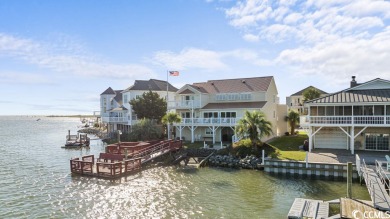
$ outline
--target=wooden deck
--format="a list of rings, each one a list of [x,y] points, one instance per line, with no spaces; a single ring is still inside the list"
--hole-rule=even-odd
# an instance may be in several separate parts
[[[90,155],[79,158],[74,158],[70,160],[70,164],[71,172],[77,174],[96,177],[103,178],[116,178],[129,175],[137,171],[140,171],[144,165],[145,165],[150,161],[170,152],[178,150],[182,148],[182,142],[180,141],[166,140],[168,141],[160,141],[155,143],[151,145],[147,145],[144,147],[139,149],[131,154],[130,159],[123,159],[129,155],[106,153],[101,153],[99,158],[95,159],[94,155]],[[123,151],[119,148],[118,152]]]
[[[287,217],[289,219],[294,219],[311,218],[315,219],[328,218],[329,216],[329,203],[318,200],[305,199],[301,198],[296,198],[294,201],[293,205],[291,207]]]
[[[382,163],[377,162],[377,164],[375,167],[371,166],[366,166],[364,159],[360,167],[360,174],[364,179],[374,207],[379,210],[388,211],[390,210],[390,198],[387,187],[389,186],[388,183],[387,173],[385,171],[382,167]]]

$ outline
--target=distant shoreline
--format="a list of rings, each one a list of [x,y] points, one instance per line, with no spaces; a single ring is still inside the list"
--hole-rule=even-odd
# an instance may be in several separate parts
[[[61,117],[78,118],[92,118],[97,117],[99,116],[93,115],[0,115],[0,117]]]

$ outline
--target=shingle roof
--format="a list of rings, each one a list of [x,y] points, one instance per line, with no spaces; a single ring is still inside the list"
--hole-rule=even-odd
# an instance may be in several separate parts
[[[116,94],[114,90],[110,87],[108,88],[102,93],[101,94],[101,95],[110,94],[114,94],[115,95]]]
[[[299,96],[303,95],[303,92],[310,88],[312,88],[316,89],[322,94],[328,94],[328,93],[317,88],[313,86],[310,86],[297,92],[291,95],[292,96]]]
[[[315,99],[307,102],[308,103],[347,103],[368,102],[390,102],[390,89],[375,89],[371,90],[355,90],[343,91],[336,93],[320,98]]]
[[[233,93],[248,92],[263,91],[267,91],[273,77],[271,75],[266,77],[243,78],[233,79],[216,80],[212,80],[205,82],[199,83],[195,83],[191,86],[203,93],[211,93],[209,94],[218,93]]]
[[[210,103],[203,107],[202,109],[243,109],[259,109],[263,107],[266,103],[266,101],[260,101],[258,102],[237,102],[219,103]]]
[[[167,89],[167,83],[168,82],[159,80],[153,79],[151,79],[147,81],[143,80],[135,80],[134,84],[125,90],[123,91],[136,90],[143,90],[162,91],[166,91]],[[172,92],[176,92],[178,89],[170,84],[169,82],[168,85],[168,90]]]
[[[184,90],[181,92],[179,93],[182,94],[193,94],[194,92],[188,89]]]
[[[114,98],[116,101],[117,102],[120,104],[122,104],[122,93],[120,93],[124,90],[115,90],[116,96]]]

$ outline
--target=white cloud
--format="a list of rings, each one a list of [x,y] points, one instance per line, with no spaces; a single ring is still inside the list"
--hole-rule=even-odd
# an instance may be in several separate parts
[[[283,0],[278,2],[263,0],[246,0],[237,2],[232,8],[224,10],[230,24],[241,31],[245,40],[254,42],[265,40],[272,44],[279,44],[276,57],[270,57],[268,61],[258,58],[256,62],[253,58],[252,62],[261,65],[273,64],[277,66],[282,65],[289,68],[292,73],[304,75],[321,75],[330,80],[337,82],[356,74],[362,80],[370,80],[375,77],[389,78],[388,60],[390,60],[390,2],[381,0]],[[288,44],[288,49],[283,47]]]
[[[245,34],[243,37],[244,40],[251,42],[258,42],[260,39],[261,38],[257,35],[251,34]]]
[[[209,70],[219,70],[226,69],[227,65],[221,60],[222,56],[217,52],[209,50],[205,50],[194,48],[185,48],[180,53],[176,53],[169,51],[160,51],[155,53],[153,60],[157,63],[164,66],[169,69],[180,70],[184,70],[189,68],[193,68]]]
[[[8,72],[3,71],[5,72],[0,72],[0,83],[5,84],[13,83],[22,84],[39,84],[52,85],[57,84],[43,75],[19,72]]]
[[[2,33],[0,33],[0,58],[5,57],[24,61],[29,64],[35,65],[41,68],[49,69],[58,72],[75,74],[82,76],[105,77],[124,79],[133,79],[137,76],[143,75],[154,76],[153,71],[147,67],[137,64],[114,64],[101,59],[97,58],[90,54],[85,54],[79,51],[79,47],[75,49],[67,45],[63,45],[44,43],[27,39],[16,37]]]

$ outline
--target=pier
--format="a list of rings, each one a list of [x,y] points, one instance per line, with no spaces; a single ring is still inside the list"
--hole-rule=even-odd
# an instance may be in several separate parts
[[[387,166],[387,161],[381,161],[375,160],[375,166],[367,166],[363,158],[362,162],[357,155],[356,161],[358,168],[358,173],[362,181],[363,179],[366,185],[369,193],[374,207],[379,210],[385,211],[389,211],[390,209],[389,183],[389,177],[390,173],[387,169],[382,167]]]
[[[80,158],[74,158],[70,160],[70,168],[72,173],[77,174],[102,178],[116,178],[129,175],[137,171],[139,171],[149,162],[159,157],[169,153],[179,151],[182,147],[182,141],[167,140],[165,141],[143,142],[125,142],[107,146],[107,153],[100,153],[99,157],[97,158],[93,155],[84,156]]]

